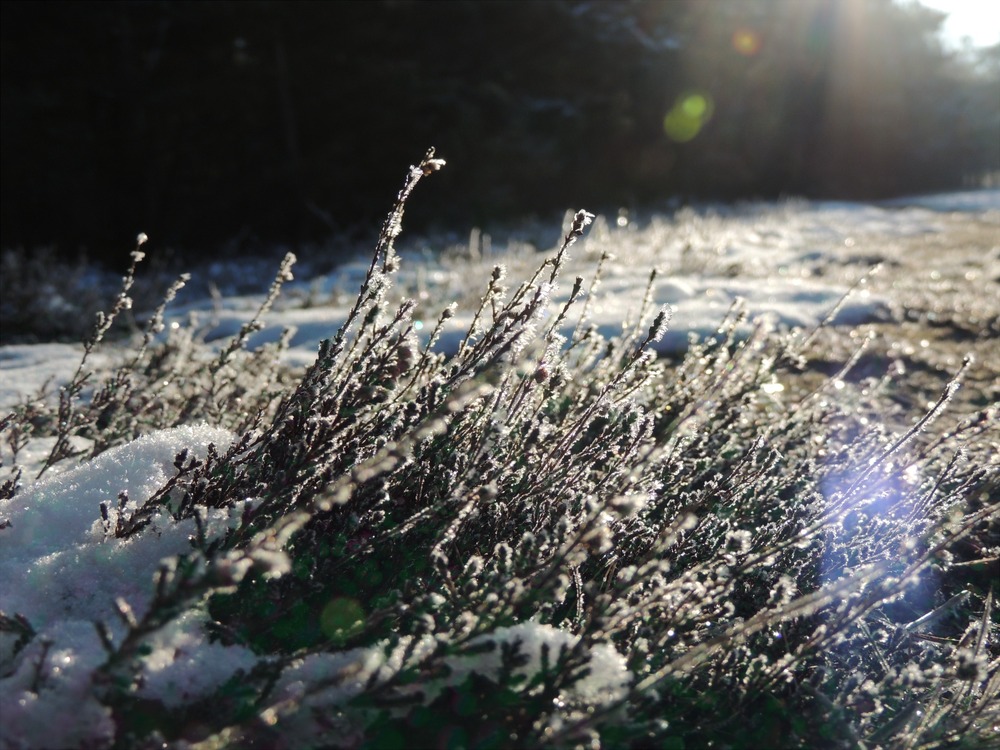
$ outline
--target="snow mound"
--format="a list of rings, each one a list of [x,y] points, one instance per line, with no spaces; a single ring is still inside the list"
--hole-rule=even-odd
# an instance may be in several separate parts
[[[91,620],[116,621],[113,605],[115,596],[123,596],[140,617],[149,601],[152,578],[161,559],[189,550],[188,538],[194,531],[194,522],[176,523],[163,513],[139,536],[121,540],[107,533],[99,511],[102,502],[116,514],[121,491],[129,494],[126,511],[137,509],[175,474],[174,461],[178,453],[186,448],[191,456],[204,456],[211,442],[222,451],[235,439],[232,433],[200,424],[159,431],[110,450],[77,467],[27,486],[12,498],[0,501],[0,518],[10,524],[0,532],[4,553],[0,568],[0,601],[5,612],[23,614],[37,630],[60,620]],[[217,532],[228,522],[226,511],[216,511],[209,519],[209,528]]]
[[[166,512],[156,516],[150,526],[130,539],[116,539],[101,520],[100,503],[117,510],[119,492],[128,491],[127,512],[138,507],[175,475],[174,460],[181,450],[202,458],[212,443],[222,451],[234,441],[233,433],[200,424],[159,431],[113,449],[81,465],[29,485],[12,498],[0,501],[0,519],[10,523],[0,530],[4,553],[0,566],[0,601],[5,616],[23,615],[37,633],[27,646],[15,655],[16,636],[5,632],[0,643],[0,702],[4,707],[0,739],[1,747],[107,747],[115,740],[111,711],[100,703],[94,689],[96,672],[108,658],[93,622],[103,621],[119,639],[125,628],[114,615],[114,598],[122,597],[141,618],[151,601],[154,573],[162,560],[190,549],[189,538],[196,530],[193,521],[175,522]],[[208,643],[201,614],[188,613],[153,635],[143,666],[141,694],[174,706],[208,694],[257,660],[248,649]],[[214,510],[207,517],[206,532],[213,537],[223,533],[230,521],[227,510]]]

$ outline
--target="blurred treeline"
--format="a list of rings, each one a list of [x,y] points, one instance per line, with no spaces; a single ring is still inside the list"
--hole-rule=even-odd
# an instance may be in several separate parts
[[[2,246],[54,245],[67,254],[86,246],[91,257],[122,256],[138,230],[185,251],[276,241],[298,243],[380,220],[406,169],[432,144],[451,165],[412,202],[410,223],[472,224],[571,207],[655,204],[669,197],[719,199],[800,195],[862,199],[963,186],[1000,167],[1000,47],[971,58],[943,51],[935,33],[944,16],[921,7],[882,0],[718,0],[522,2],[369,0],[362,2],[6,2],[2,10]]]

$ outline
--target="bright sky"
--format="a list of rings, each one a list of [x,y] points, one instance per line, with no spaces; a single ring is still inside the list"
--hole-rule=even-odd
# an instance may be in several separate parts
[[[956,48],[961,48],[963,37],[970,37],[974,46],[981,47],[1000,43],[1000,3],[993,0],[919,0],[920,4],[949,14],[944,25],[944,40],[947,45]]]

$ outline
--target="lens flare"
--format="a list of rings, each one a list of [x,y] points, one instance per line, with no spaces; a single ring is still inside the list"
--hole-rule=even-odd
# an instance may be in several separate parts
[[[710,119],[714,109],[713,101],[707,93],[695,91],[684,93],[678,97],[673,106],[664,119],[664,130],[668,137],[675,142],[682,143],[693,140]]]
[[[850,467],[843,471],[830,470],[820,481],[821,490],[831,510],[839,510],[839,522],[829,525],[823,541],[824,549],[821,561],[821,574],[824,584],[833,585],[847,577],[853,577],[858,569],[876,558],[858,555],[857,551],[865,546],[883,551],[880,559],[895,555],[901,564],[914,553],[916,544],[912,536],[895,536],[894,531],[897,527],[885,520],[907,518],[916,521],[925,510],[915,499],[923,476],[920,467],[914,464],[900,470],[887,460],[882,466],[884,473],[871,481],[871,488],[864,486],[867,472],[864,466]],[[913,587],[908,596],[909,605],[926,611],[934,607],[931,593],[936,587],[936,574],[932,568],[918,574],[922,585]],[[909,586],[917,579],[910,579]]]
[[[344,597],[334,599],[325,606],[320,617],[320,626],[323,633],[333,641],[342,641],[357,632],[363,624],[366,615],[362,606],[356,599]]]
[[[739,28],[733,34],[731,40],[731,44],[734,50],[740,54],[749,57],[757,54],[760,51],[762,44],[761,36],[751,29],[743,28]]]

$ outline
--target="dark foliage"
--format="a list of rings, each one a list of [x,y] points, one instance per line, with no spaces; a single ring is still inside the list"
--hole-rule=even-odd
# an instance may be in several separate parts
[[[435,195],[418,198],[411,209],[411,222],[479,223],[537,211],[561,210],[565,202],[614,207],[675,197],[732,198],[793,194],[863,198],[955,187],[999,168],[996,50],[984,54],[979,70],[942,52],[933,36],[940,14],[883,0],[852,4],[835,0],[746,0],[742,2],[517,2],[372,0],[364,2],[3,3],[2,33],[2,246],[54,244],[70,256],[85,245],[93,258],[121,260],[114,251],[141,229],[162,246],[215,249],[225,240],[242,253],[268,242],[313,239],[378,219],[370,211],[391,196],[395,166],[430,141],[462,167],[443,177]],[[677,111],[686,93],[705,97],[693,115]]]

